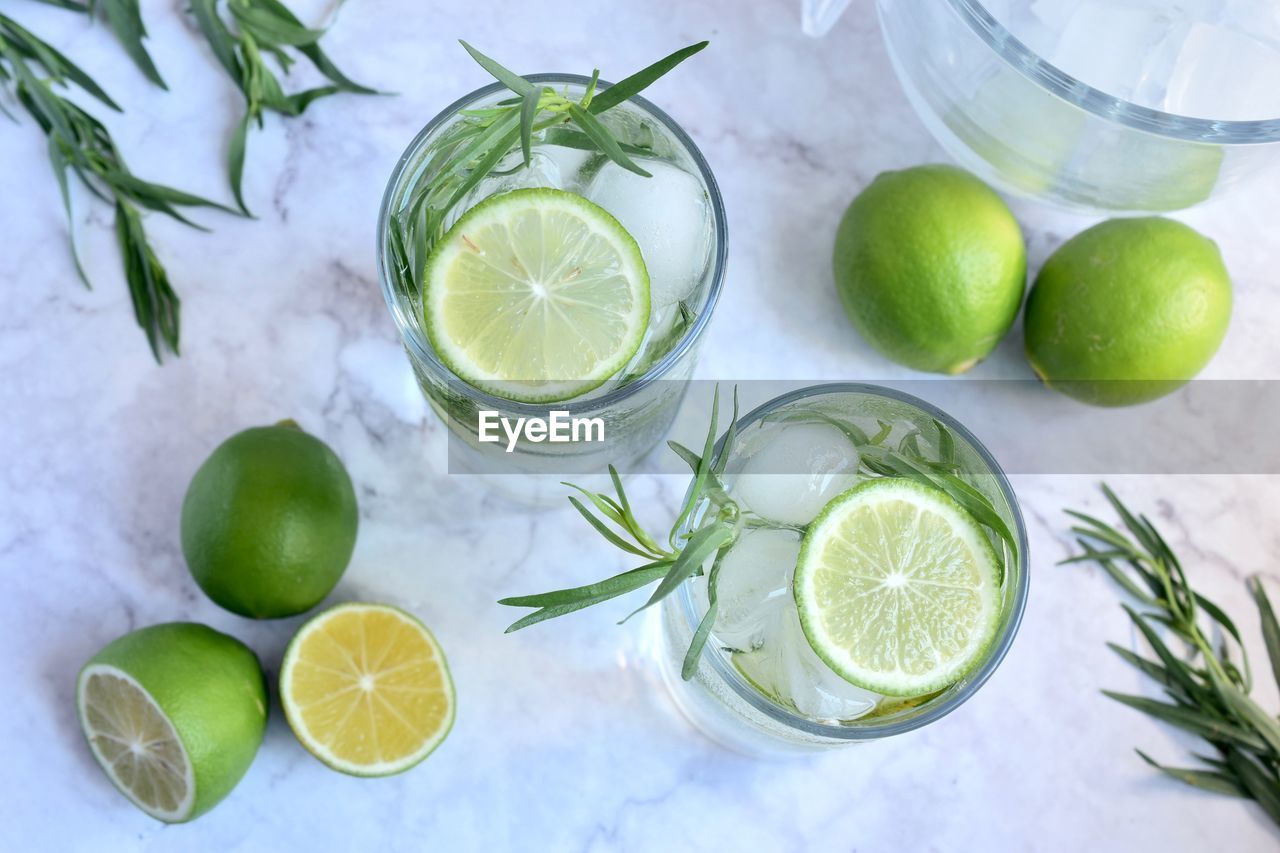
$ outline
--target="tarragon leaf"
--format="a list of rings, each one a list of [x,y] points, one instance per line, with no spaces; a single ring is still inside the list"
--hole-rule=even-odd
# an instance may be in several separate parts
[[[357,94],[382,94],[380,91],[355,82],[342,73],[324,52],[317,40],[313,43],[298,45],[298,51],[308,58],[320,73],[344,91]],[[257,5],[272,12],[281,19],[299,27],[303,26],[301,22],[290,10],[277,0],[253,0]]]
[[[291,15],[287,17],[281,15],[271,7],[248,0],[229,0],[228,9],[239,25],[250,32],[261,42],[296,47],[315,43],[324,35],[324,31],[312,29],[303,26]]]
[[[611,530],[602,522],[589,512],[581,502],[574,497],[570,497],[569,501],[580,514],[610,543],[622,550],[643,557],[654,556],[641,547],[628,542]]]
[[[1216,793],[1246,798],[1250,796],[1241,786],[1235,777],[1222,772],[1189,768],[1179,768],[1162,765],[1140,750],[1134,751],[1149,765],[1163,773],[1188,785]]]
[[[669,72],[686,59],[708,47],[709,41],[703,41],[679,50],[614,84],[595,95],[590,103],[590,111],[597,115],[638,94],[654,82]]]
[[[722,564],[729,549],[729,545],[723,545],[718,550],[707,580],[708,609],[699,622],[682,663],[682,678],[689,681],[695,673],[702,653],[718,615],[718,582]]]
[[[523,157],[523,163],[526,168],[530,166],[532,161],[532,142],[534,121],[538,113],[541,94],[538,89],[532,88],[524,94],[522,100],[520,118],[520,138]]]
[[[1247,749],[1260,752],[1266,750],[1267,746],[1261,738],[1244,728],[1195,710],[1138,696],[1103,690],[1103,694],[1114,700],[1168,723],[1201,736],[1213,742],[1231,742]]]
[[[236,56],[236,40],[217,13],[217,0],[190,0],[189,7],[199,27],[215,56],[237,85],[244,89],[243,72]]]
[[[577,104],[570,104],[568,110],[577,125],[600,149],[607,157],[624,168],[643,177],[653,177],[650,173],[635,163],[621,148],[608,129],[593,115]]]
[[[39,62],[52,77],[59,80],[65,78],[116,112],[120,112],[121,108],[86,72],[51,45],[47,44],[11,19],[0,14],[0,41],[5,41],[5,35],[13,41],[13,46],[21,51],[29,58]]]
[[[605,580],[582,586],[533,595],[508,597],[501,599],[498,603],[505,606],[528,607],[544,607],[564,605],[590,598],[595,599],[606,595],[612,597],[644,586],[646,576],[650,582],[664,576],[670,567],[670,561],[656,561],[619,574]]]
[[[1277,825],[1280,825],[1280,782],[1275,778],[1274,773],[1269,774],[1261,768],[1255,760],[1238,749],[1229,748],[1226,754],[1228,763],[1243,787]]]
[[[126,280],[132,294],[137,322],[144,330],[156,361],[162,359],[162,345],[176,355],[179,351],[179,300],[171,286],[165,269],[150,246],[136,209],[124,201],[118,201],[116,207],[116,231],[118,243],[124,262]]]
[[[510,90],[523,97],[530,91],[537,91],[537,87],[522,77],[509,70],[494,60],[474,48],[464,40],[459,42],[478,64]]]
[[[1280,688],[1280,625],[1267,594],[1262,584],[1261,578],[1255,577],[1251,579],[1251,589],[1260,613],[1261,629],[1276,685]]]
[[[708,557],[733,540],[735,532],[730,526],[719,524],[713,524],[695,531],[678,555],[665,576],[646,603],[629,615],[628,619],[666,597],[696,572]]]
[[[138,0],[97,0],[97,4],[103,8],[107,22],[121,43],[126,52],[147,78],[162,89],[168,88],[143,43],[148,36],[142,17]]]

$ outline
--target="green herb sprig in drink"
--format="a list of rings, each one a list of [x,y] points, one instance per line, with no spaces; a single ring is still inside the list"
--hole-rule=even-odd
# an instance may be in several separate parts
[[[547,86],[539,86],[514,73],[463,41],[463,47],[488,72],[515,95],[487,108],[464,111],[465,118],[433,141],[424,171],[437,176],[419,187],[403,210],[392,215],[389,243],[397,285],[406,293],[419,295],[427,258],[436,242],[443,236],[448,215],[486,176],[491,175],[514,145],[520,144],[524,159],[523,168],[529,165],[535,134],[548,143],[599,152],[627,170],[647,177],[648,173],[631,158],[648,152],[620,142],[598,116],[637,94],[709,44],[705,41],[681,49],[607,88],[598,89],[599,69],[593,71],[585,93],[576,101]]]
[[[1157,657],[1153,660],[1110,642],[1111,650],[1161,686],[1168,701],[1103,690],[1110,698],[1206,740],[1214,754],[1195,754],[1202,767],[1164,766],[1138,749],[1138,756],[1162,773],[1204,790],[1254,799],[1274,822],[1280,826],[1280,721],[1250,697],[1253,677],[1240,632],[1233,620],[1217,605],[1193,588],[1180,560],[1146,516],[1133,514],[1106,485],[1102,490],[1129,534],[1092,516],[1067,510],[1080,523],[1072,527],[1084,552],[1063,563],[1091,562],[1101,566],[1128,594],[1149,610],[1144,612],[1122,605]],[[1250,581],[1274,678],[1280,686],[1280,625],[1259,578]],[[1171,648],[1166,637],[1182,649]],[[1221,634],[1216,645],[1212,634]]]

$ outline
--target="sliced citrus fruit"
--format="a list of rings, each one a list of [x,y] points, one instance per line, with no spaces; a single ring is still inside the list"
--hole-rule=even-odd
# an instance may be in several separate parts
[[[239,641],[200,624],[171,623],[140,629],[113,641],[85,665],[77,681],[77,702],[80,722],[93,755],[114,785],[133,803],[154,818],[170,823],[192,820],[215,805],[232,790],[249,767],[263,738],[267,713],[266,686],[256,656]]]
[[[301,628],[286,651],[280,677],[280,700],[294,734],[310,752],[333,769],[359,776],[382,776],[401,772],[419,763],[439,745],[452,726],[455,706],[453,686],[442,651],[430,631],[409,613],[386,605],[353,603],[336,606],[314,617]]]
[[[480,389],[508,399],[527,402],[549,402],[573,398],[597,387],[622,369],[637,352],[648,327],[650,311],[649,277],[637,243],[607,211],[574,193],[538,188],[516,190],[488,198],[462,216],[435,246],[426,264],[423,305],[425,326],[431,344],[444,363],[463,380]]]
[[[914,696],[940,689],[963,678],[980,661],[993,640],[1000,617],[1000,567],[992,545],[974,519],[944,492],[903,479],[887,478],[864,482],[834,498],[808,528],[794,577],[794,593],[803,629],[812,647],[830,668],[852,684],[887,695]]]

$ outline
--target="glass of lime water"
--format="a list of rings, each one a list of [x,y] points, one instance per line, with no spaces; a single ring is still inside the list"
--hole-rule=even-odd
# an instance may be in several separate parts
[[[732,517],[739,533],[718,567],[704,571],[662,602],[661,626],[663,676],[677,705],[697,728],[725,746],[753,755],[772,756],[826,749],[906,732],[939,719],[968,699],[992,675],[1013,642],[1028,595],[1026,532],[1015,496],[996,462],[972,434],[942,411],[915,397],[877,386],[844,383],[808,387],[773,399],[739,420],[721,479],[733,511],[707,500],[689,516],[688,531]],[[682,670],[688,648],[710,605],[708,580],[717,574],[715,625],[692,673]]]
[[[626,170],[566,127],[535,128],[527,166],[521,144],[515,141],[478,183],[466,190],[432,234],[414,232],[425,188],[442,179],[441,167],[468,122],[508,103],[512,92],[496,83],[465,95],[429,122],[406,149],[390,178],[380,210],[377,248],[381,287],[423,393],[448,430],[450,470],[486,475],[491,486],[527,503],[562,502],[564,476],[599,473],[611,462],[623,470],[649,452],[667,433],[694,367],[696,352],[722,287],[727,252],[725,211],[716,182],[703,156],[679,124],[638,95],[597,115],[628,155],[649,177]],[[552,270],[564,281],[583,281],[617,272],[590,266],[618,245],[637,246],[648,278],[648,302],[628,333],[634,338],[585,381],[555,385],[527,381],[523,371],[554,357],[591,360],[599,326],[611,321],[617,305],[593,305],[585,288],[560,305],[577,311],[526,335],[518,322],[489,337],[504,353],[491,359],[446,343],[431,323],[445,311],[430,289],[463,291],[471,285],[464,260],[448,273],[448,252],[431,262],[433,248],[447,242],[465,216],[472,236],[484,228],[516,244],[486,253],[495,262],[517,265],[497,273]],[[561,424],[582,423],[581,440],[556,443],[525,432],[511,442],[497,424],[548,418],[552,411],[563,412]],[[495,303],[451,319],[452,333],[473,323],[480,339],[489,321],[508,322],[513,306]],[[592,82],[576,75],[538,74],[524,79],[577,100]],[[572,228],[605,235],[595,246],[566,238],[556,245],[543,238],[558,215]],[[518,222],[532,210],[544,224],[533,238]],[[462,254],[477,247],[470,236],[464,236]],[[482,426],[491,440],[481,442]]]

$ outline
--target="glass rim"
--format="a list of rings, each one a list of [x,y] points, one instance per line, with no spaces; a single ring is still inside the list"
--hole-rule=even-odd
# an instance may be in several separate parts
[[[736,695],[758,712],[791,729],[831,740],[854,741],[874,740],[915,730],[941,719],[969,699],[990,677],[1004,659],[1017,633],[1024,614],[1029,592],[1028,538],[1020,506],[1006,475],[984,445],[965,427],[945,412],[922,399],[889,387],[857,382],[836,382],[809,386],[786,393],[764,403],[737,420],[738,434],[780,407],[805,399],[834,394],[855,393],[886,398],[913,406],[947,426],[971,447],[989,469],[1011,510],[1018,547],[1017,568],[1011,615],[993,642],[990,651],[962,688],[934,703],[925,704],[923,711],[907,718],[879,723],[836,725],[815,721],[788,710],[768,699],[753,687],[719,654],[703,654],[703,659]],[[692,633],[700,620],[694,608],[691,586],[688,582],[681,585],[678,595],[678,606]],[[717,440],[714,452],[719,455],[728,432]]]
[[[553,404],[533,404],[502,398],[470,385],[445,365],[430,345],[405,318],[390,275],[389,224],[393,200],[415,158],[432,135],[469,105],[489,96],[508,90],[504,83],[494,82],[460,97],[431,119],[414,137],[399,158],[386,185],[379,211],[376,239],[376,261],[383,295],[402,339],[413,350],[413,355],[439,373],[451,386],[464,389],[468,396],[479,404],[494,409],[535,414],[546,410],[548,405],[574,412],[602,410],[627,399],[668,374],[693,347],[708,326],[723,287],[728,252],[727,217],[718,184],[702,152],[680,125],[665,112],[643,97],[634,94],[624,103],[632,103],[661,123],[690,157],[706,189],[711,208],[715,246],[707,295],[701,310],[691,326],[672,349],[636,379],[598,396],[558,401]],[[589,85],[592,78],[576,74],[548,72],[521,76],[534,83]],[[613,84],[601,78],[595,82],[601,91]]]
[[[1085,110],[1102,119],[1156,135],[1181,141],[1228,145],[1257,145],[1280,142],[1280,117],[1252,120],[1220,120],[1191,117],[1140,105],[1091,86],[1063,71],[1038,54],[1013,35],[979,0],[948,0],[949,5],[973,31],[1006,63],[1032,82],[1056,96]],[[879,0],[878,9],[887,0]]]

